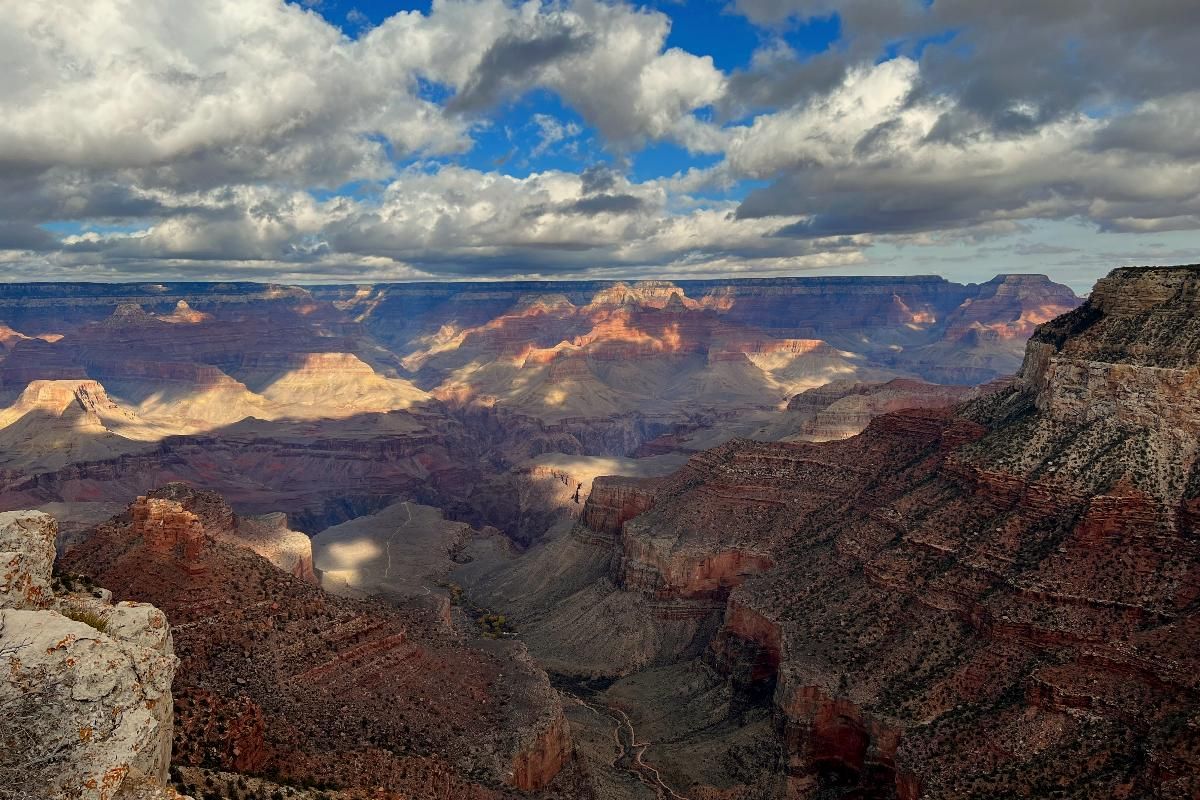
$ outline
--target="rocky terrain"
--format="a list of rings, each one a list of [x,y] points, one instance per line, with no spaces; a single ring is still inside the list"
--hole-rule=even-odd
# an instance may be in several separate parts
[[[563,677],[572,727],[605,797],[827,798],[1116,797],[1194,798],[1200,794],[1200,550],[1196,549],[1197,469],[1200,268],[1119,269],[1099,283],[1087,304],[1036,329],[1017,380],[979,392],[962,406],[903,410],[876,417],[858,437],[825,443],[732,441],[695,455],[667,478],[598,478],[578,523],[518,557],[461,566],[456,579],[490,605],[506,609],[536,658]],[[610,762],[613,736],[625,751]]]
[[[285,512],[291,525],[307,534],[405,500],[436,506],[453,520],[498,527],[522,545],[540,537],[552,520],[516,499],[530,483],[530,459],[555,454],[578,457],[624,457],[694,452],[738,435],[766,439],[847,436],[874,414],[906,404],[946,403],[958,390],[892,383],[877,400],[847,399],[818,421],[788,405],[797,394],[831,383],[865,384],[923,377],[968,385],[1012,372],[1033,323],[1078,305],[1072,292],[1039,276],[1003,276],[983,285],[959,285],[937,278],[778,279],[636,284],[590,282],[294,287],[245,284],[6,284],[0,288],[0,404],[0,508],[53,510],[65,531],[75,536],[136,497],[173,480],[222,492],[245,517]]]
[[[571,740],[558,697],[519,643],[474,637],[474,620],[459,618],[445,595],[419,597],[408,603],[365,602],[332,596],[221,535],[235,515],[218,495],[176,485],[139,500],[66,554],[64,568],[110,586],[115,597],[155,601],[171,619],[180,666],[175,680],[176,725],[174,762],[181,767],[262,776],[277,783],[345,790],[382,788],[396,798],[504,798],[524,792],[543,797],[576,797]]]
[[[172,683],[179,661],[174,655],[171,629],[163,612],[145,603],[122,601],[114,604],[107,589],[78,587],[54,577],[56,522],[41,512],[8,512],[0,515],[0,797],[10,800],[173,800],[181,797],[167,785],[174,719]]]
[[[511,408],[545,420],[600,417],[636,408],[645,413],[678,415],[690,409],[772,406],[799,392],[839,379],[880,380],[895,376],[932,377],[942,382],[975,384],[1013,373],[1020,363],[1021,346],[1036,325],[1078,305],[1072,292],[1039,276],[1003,276],[981,286],[961,287],[936,279],[832,279],[756,281],[719,284],[711,282],[616,284],[596,291],[580,284],[548,284],[542,294],[524,296],[518,304],[475,325],[467,312],[426,335],[408,339],[402,363],[436,395],[449,401]],[[343,301],[361,312],[370,330],[383,328],[397,304],[413,302],[412,292],[389,286]],[[442,301],[459,312],[478,311],[483,299],[466,294]],[[396,342],[390,327],[379,334]]]
[[[1041,276],[1004,276],[968,287],[935,278],[789,279],[705,282],[483,284],[305,287],[237,285],[0,285],[0,508],[51,510],[63,523],[56,543],[77,585],[107,585],[117,600],[155,603],[170,619],[177,656],[173,785],[198,797],[398,798],[715,798],[957,795],[911,764],[944,766],[982,796],[1017,785],[979,779],[942,751],[968,727],[921,739],[939,717],[916,701],[889,705],[877,698],[916,663],[904,648],[865,672],[870,654],[839,644],[836,654],[808,643],[852,637],[878,607],[871,648],[916,625],[918,647],[944,635],[948,617],[918,618],[904,597],[927,597],[932,576],[854,588],[884,550],[911,546],[895,526],[874,531],[911,490],[915,506],[966,494],[973,449],[1036,417],[1103,431],[1115,398],[1094,409],[1082,396],[1144,397],[1168,389],[1188,398],[1188,378],[1081,371],[1060,357],[1097,312]],[[988,504],[960,498],[944,519],[975,520]],[[1169,437],[1154,442],[1153,475],[1177,457]],[[1010,380],[1037,325],[1068,313],[1036,332],[1021,379]],[[1052,425],[1028,435],[1057,448],[1062,432]],[[970,606],[1002,594],[971,582]],[[812,629],[791,619],[812,605]]]

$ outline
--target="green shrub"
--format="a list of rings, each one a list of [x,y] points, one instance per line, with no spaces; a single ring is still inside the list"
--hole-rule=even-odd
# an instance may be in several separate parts
[[[61,611],[62,615],[68,618],[85,624],[93,628],[102,633],[107,632],[107,622],[103,617],[93,611],[70,608],[66,608]]]

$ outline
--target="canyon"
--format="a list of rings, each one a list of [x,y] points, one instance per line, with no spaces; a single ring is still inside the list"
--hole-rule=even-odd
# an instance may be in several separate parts
[[[104,587],[105,599],[152,604],[170,623],[174,673],[170,776],[156,762],[153,780],[189,794],[291,791],[295,797],[705,799],[1044,797],[1196,797],[1200,791],[1200,687],[1196,684],[1200,551],[1196,551],[1200,268],[1117,269],[1085,301],[1041,276],[1010,275],[972,286],[931,278],[834,278],[620,283],[572,282],[287,287],[248,284],[0,285],[0,317],[8,327],[0,367],[0,509],[55,516],[59,583]]]
[[[175,651],[181,661],[174,685],[176,711],[175,764],[215,772],[252,773],[289,785],[382,787],[394,796],[410,798],[456,797],[501,798],[537,790],[544,797],[572,796],[567,732],[557,696],[518,642],[465,640],[458,631],[474,622],[455,619],[446,598],[414,598],[409,603],[350,601],[322,591],[311,579],[311,561],[300,577],[270,562],[227,532],[237,517],[219,495],[174,484],[142,498],[69,551],[62,564],[66,574],[83,574],[110,587],[116,599],[135,597],[157,604],[172,621]]]
[[[508,608],[534,655],[553,671],[595,689],[585,700],[593,707],[621,710],[651,743],[640,753],[672,791],[688,797],[1195,797],[1200,790],[1196,637],[1200,630],[1200,559],[1195,528],[1197,443],[1193,392],[1200,363],[1194,308],[1200,268],[1118,270],[1099,283],[1086,304],[1036,330],[1017,379],[984,387],[959,405],[902,410],[878,416],[856,437],[820,444],[734,440],[695,455],[666,478],[598,478],[579,522],[557,538],[506,562],[463,567],[463,578],[489,603]],[[614,776],[610,796],[656,797],[644,784],[631,788]],[[554,570],[555,580],[541,585],[534,576]]]
[[[589,282],[418,284],[295,287],[247,284],[6,284],[0,287],[0,319],[10,329],[0,362],[0,509],[40,508],[54,513],[64,531],[79,532],[106,518],[137,496],[174,480],[221,492],[245,515],[287,513],[290,525],[308,534],[406,499],[440,508],[450,519],[507,530],[521,511],[514,486],[526,484],[532,460],[544,455],[623,457],[688,453],[740,434],[754,438],[827,438],[856,432],[873,414],[914,403],[945,402],[957,390],[917,384],[929,380],[969,386],[1014,372],[1033,325],[1079,305],[1073,292],[1040,276],[1009,275],[983,284],[955,284],[940,278],[840,278],[619,283]],[[793,396],[831,383],[862,384],[822,418],[819,401],[788,407]],[[513,537],[524,545],[541,534],[541,521],[518,525]],[[862,388],[898,379],[888,390]]]

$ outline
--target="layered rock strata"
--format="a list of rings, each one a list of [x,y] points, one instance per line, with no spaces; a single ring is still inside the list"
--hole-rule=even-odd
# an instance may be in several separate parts
[[[1086,305],[1041,327],[1030,342],[1020,379],[957,408],[902,411],[877,417],[860,436],[821,445],[735,441],[696,455],[675,475],[643,485],[648,510],[625,518],[628,501],[595,490],[581,521],[616,550],[605,579],[623,584],[634,597],[725,598],[704,661],[727,678],[730,715],[765,706],[773,716],[780,758],[751,782],[769,795],[790,798],[1141,797],[1190,798],[1200,791],[1200,662],[1200,560],[1197,410],[1191,390],[1200,380],[1200,342],[1193,299],[1200,294],[1200,268],[1118,270],[1100,283]],[[663,779],[687,792],[689,772],[677,761]],[[638,497],[635,481],[613,486],[624,497]]]
[[[176,622],[176,649],[183,663],[176,689],[179,713],[175,760],[178,765],[273,776],[281,782],[321,782],[343,790],[384,788],[400,798],[503,798],[519,790],[547,797],[562,796],[577,778],[570,767],[571,745],[561,724],[561,708],[545,677],[512,642],[472,642],[446,623],[445,608],[418,599],[397,606],[335,597],[273,565],[223,532],[235,517],[220,496],[175,485],[140,499],[127,512],[102,526],[65,556],[71,568],[111,585],[116,596],[154,599]]]

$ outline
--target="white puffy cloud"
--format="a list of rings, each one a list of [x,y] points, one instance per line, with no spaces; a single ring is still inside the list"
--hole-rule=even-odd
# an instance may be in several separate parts
[[[5,3],[5,24],[0,32],[0,172],[69,166],[91,170],[138,169],[138,183],[162,185],[271,180],[303,185],[334,185],[355,179],[384,177],[389,171],[384,142],[400,155],[453,153],[469,149],[472,120],[424,97],[421,80],[449,86],[462,109],[484,109],[504,96],[541,86],[560,93],[612,141],[665,137],[693,111],[719,98],[724,80],[708,58],[662,49],[669,23],[663,15],[587,0],[566,8],[534,1],[514,6],[499,0],[436,0],[429,14],[400,12],[357,40],[349,40],[315,13],[277,0],[214,0],[202,3],[45,0]]]
[[[687,273],[711,263],[739,261],[744,269],[773,272],[810,263],[842,262],[861,257],[861,244],[846,238],[802,245],[770,236],[777,222],[736,219],[732,203],[698,203],[690,208],[672,208],[672,194],[658,181],[637,184],[612,174],[604,178],[552,170],[520,178],[451,166],[433,167],[423,165],[404,170],[378,197],[367,199],[336,197],[320,202],[305,192],[259,187],[209,191],[160,200],[179,204],[177,212],[144,229],[111,233],[91,232],[66,238],[56,263],[125,262],[131,269],[152,263],[172,263],[175,267],[226,264],[304,264],[316,275],[332,266],[369,264],[412,275],[482,276],[582,274],[589,270],[641,271],[674,265]]]
[[[536,1],[523,3],[506,15],[485,14],[483,23],[465,19],[446,32],[444,43],[459,41],[465,30],[486,29],[486,35],[473,37],[486,43],[475,59],[431,58],[427,74],[460,90],[452,106],[469,109],[494,102],[498,97],[540,87],[555,91],[613,144],[636,144],[651,139],[686,136],[686,128],[694,122],[693,112],[719,101],[725,89],[725,76],[715,68],[711,56],[698,56],[676,48],[663,50],[670,24],[664,14],[596,0],[579,0],[567,6],[544,5]],[[435,3],[430,20],[449,19],[446,9],[462,9],[445,2]],[[390,20],[378,32],[381,37],[395,37]]]
[[[313,278],[684,273],[745,270],[771,272],[863,263],[873,249],[1017,235],[1037,220],[1074,220],[1123,235],[1200,230],[1200,52],[1193,43],[1200,7],[1192,0],[976,3],[965,0],[734,0],[732,8],[764,27],[764,44],[746,69],[724,75],[709,56],[668,47],[669,16],[614,0],[434,0],[429,12],[400,12],[351,39],[306,6],[275,0],[40,0],[0,0],[0,266],[11,276],[130,275]],[[540,90],[554,93],[581,123],[567,123],[535,107],[523,129],[535,139],[517,165],[588,142],[619,167],[537,172],[523,177],[454,166],[491,124],[495,109]],[[641,147],[663,140],[719,158],[714,166],[636,183],[620,173]],[[776,33],[793,22],[837,13],[844,38],[823,54],[799,55]],[[60,239],[45,224],[74,220],[93,229]],[[711,199],[751,182],[756,187],[740,202]],[[355,181],[344,197],[327,192]]]
[[[720,97],[725,79],[708,58],[664,47],[670,23],[663,14],[594,0],[510,3],[503,0],[436,0],[428,13],[400,12],[352,40],[310,10],[276,0],[138,3],[98,0],[84,6],[65,0],[7,7],[0,49],[0,247],[28,249],[13,268],[65,269],[74,263],[101,275],[112,264],[135,272],[166,264],[176,272],[210,265],[297,265],[325,269],[337,263],[440,273],[562,270],[677,257],[683,250],[651,222],[674,228],[664,189],[647,183],[591,192],[585,176],[546,172],[521,179],[453,167],[397,169],[394,159],[465,152],[491,106],[539,87],[556,92],[619,152],[672,136],[710,150],[719,148],[722,134],[693,115]],[[532,156],[581,133],[580,127],[538,114],[539,139]],[[56,220],[133,223],[56,240],[37,224]],[[310,190],[366,179],[378,187],[374,195],[317,200]],[[726,223],[740,229],[767,228],[757,223]]]
[[[61,0],[8,4],[0,34],[0,109],[0,171],[72,166],[89,170],[139,169],[131,178],[146,184],[273,180],[328,183],[387,174],[381,136],[402,151],[450,152],[469,147],[466,126],[416,94],[414,78],[401,61],[390,61],[365,42],[351,42],[312,12],[271,0],[225,0],[128,4],[104,0],[82,4]]]
[[[1079,112],[1022,132],[998,131],[979,117],[967,116],[951,137],[940,131],[956,107],[950,96],[919,94],[920,68],[916,61],[901,57],[875,65],[852,68],[838,87],[800,106],[760,116],[732,133],[725,161],[714,170],[713,179],[750,178],[773,182],[750,193],[737,211],[741,218],[802,218],[778,231],[781,236],[820,237],[862,234],[905,234],[962,229],[1007,231],[1022,220],[1084,218],[1110,230],[1151,231],[1200,226],[1200,161],[1195,157],[1197,138],[1186,130],[1195,117],[1193,93],[1142,104],[1124,117],[1098,118]],[[1151,129],[1171,130],[1170,136],[1152,135]]]

